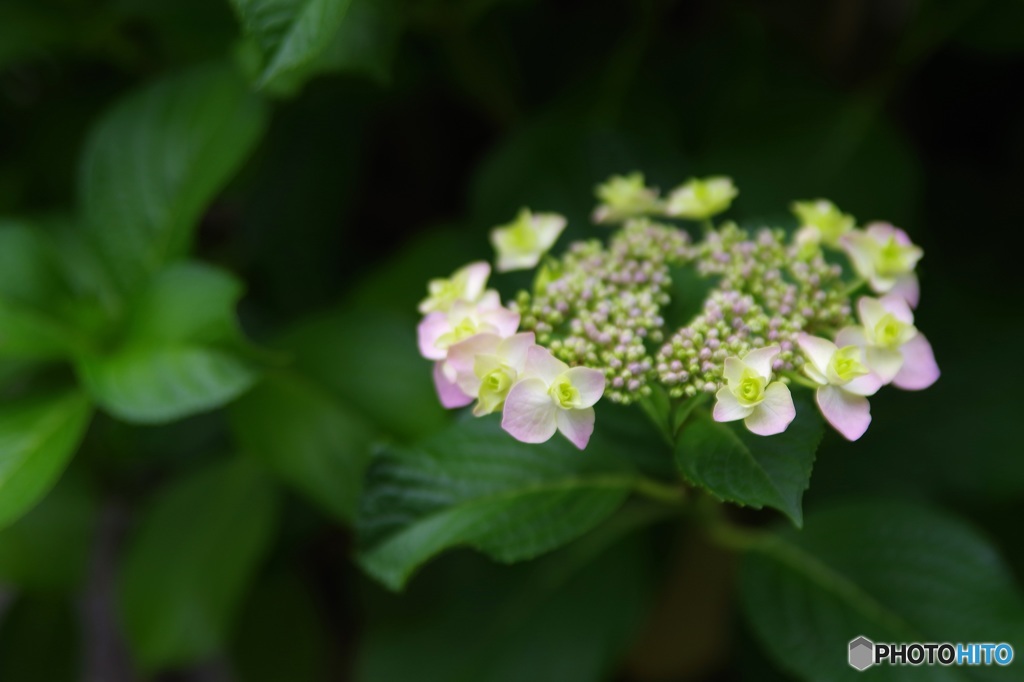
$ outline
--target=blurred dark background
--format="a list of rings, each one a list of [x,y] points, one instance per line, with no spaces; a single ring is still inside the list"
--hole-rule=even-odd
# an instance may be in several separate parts
[[[944,377],[921,396],[888,391],[872,403],[877,423],[853,446],[831,434],[819,453],[807,506],[852,493],[894,494],[944,503],[972,519],[995,539],[1020,579],[1024,579],[1019,520],[1024,517],[1024,451],[1018,429],[1023,375],[1016,359],[1024,332],[1018,232],[1024,223],[1024,1],[1006,0],[667,1],[427,0],[395,6],[396,21],[377,36],[372,57],[360,71],[319,77],[293,99],[276,102],[270,131],[247,167],[209,211],[200,230],[199,257],[227,266],[249,283],[242,321],[255,338],[266,341],[288,324],[351,297],[373,301],[373,287],[403,288],[412,324],[424,280],[487,253],[486,232],[523,206],[567,214],[572,238],[595,234],[588,220],[594,184],[613,173],[643,170],[651,183],[666,189],[694,174],[730,174],[742,192],[730,215],[742,223],[793,226],[789,201],[827,196],[863,222],[886,219],[906,229],[925,250],[918,324],[933,344]],[[47,215],[75,205],[75,169],[87,127],[114,97],[162,72],[222,55],[240,33],[228,2],[133,0],[0,0],[0,214]],[[352,593],[336,585],[337,572],[357,581],[345,557],[346,534],[333,530],[302,550],[316,586],[311,600],[324,612],[344,670],[361,624]],[[634,666],[628,680],[684,679],[688,670],[701,679],[769,679],[763,661],[732,663],[714,641],[706,644],[713,663],[679,663],[671,645],[648,636],[637,648],[665,665]],[[721,571],[713,556],[701,573],[688,564],[676,581]],[[199,418],[188,427],[202,443],[212,428]],[[694,611],[705,616],[722,605],[712,600]],[[683,631],[694,623],[666,623]]]

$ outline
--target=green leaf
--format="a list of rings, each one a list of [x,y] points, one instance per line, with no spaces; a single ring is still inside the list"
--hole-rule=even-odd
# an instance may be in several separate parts
[[[128,549],[119,584],[120,605],[129,641],[140,664],[149,671],[194,661],[214,652],[225,641],[239,603],[270,545],[276,519],[276,490],[265,474],[246,459],[238,458],[211,466],[173,484],[160,494],[141,523],[138,533]]]
[[[744,563],[741,580],[743,610],[761,644],[781,667],[807,681],[858,680],[863,675],[847,665],[847,643],[861,635],[877,642],[1009,642],[1017,646],[1024,641],[1024,596],[995,549],[968,524],[944,512],[903,502],[855,502],[809,514],[806,527],[800,534],[787,530],[759,545]],[[928,680],[983,680],[1020,679],[1013,667],[929,667]],[[871,675],[886,680],[922,679],[922,669],[883,666],[871,670]]]
[[[39,230],[22,223],[0,220],[0,356],[22,359],[41,360],[68,357],[87,344],[80,332],[62,318],[60,313],[66,311],[70,304],[69,289],[61,274],[56,254]]]
[[[586,451],[581,453],[560,436],[540,445],[521,444],[502,431],[496,416],[462,422],[411,449],[390,447],[377,456],[370,468],[357,520],[362,546],[358,561],[372,575],[392,589],[400,589],[419,566],[447,548],[469,545],[504,563],[533,558],[577,538],[611,514],[643,480],[626,457],[624,444],[596,433]]]
[[[98,121],[88,139],[80,169],[81,203],[90,236],[123,292],[134,293],[134,287],[168,263],[188,253],[194,229],[207,205],[239,168],[261,137],[267,117],[263,103],[251,94],[243,78],[227,66],[216,64],[201,67],[164,79],[122,99]]]
[[[403,596],[379,595],[369,606],[370,617],[356,665],[356,678],[364,682],[390,682],[394,680],[416,680],[420,682],[588,682],[609,678],[641,624],[653,589],[652,554],[644,536],[637,535],[612,543],[602,529],[538,561],[510,567],[496,565],[469,553],[455,553],[427,569]],[[452,641],[460,643],[456,653],[451,648]]]
[[[365,469],[370,455],[371,428],[345,405],[310,381],[291,373],[279,372],[268,375],[260,384],[232,406],[230,412],[232,429],[240,448],[266,464],[286,481],[341,521],[349,522],[353,519]]]
[[[0,527],[4,527],[38,502],[49,490],[63,471],[83,436],[92,412],[92,407],[88,398],[78,391],[67,392],[9,402],[0,406]]]
[[[449,423],[448,413],[439,404],[431,377],[431,364],[419,357],[415,336],[415,321],[408,316],[380,310],[341,309],[306,321],[287,333],[279,347],[293,355],[296,370],[311,378],[340,401],[390,435],[409,440],[435,432]]]
[[[0,532],[0,582],[36,592],[70,592],[78,587],[85,573],[95,528],[97,505],[93,490],[82,480],[65,476],[51,492],[35,507],[14,523]]]
[[[148,287],[136,296],[122,344],[110,354],[84,356],[76,365],[82,382],[105,410],[126,421],[145,423],[165,422],[217,408],[231,401],[250,387],[257,378],[256,368],[243,356],[241,335],[235,320],[234,307],[243,290],[241,284],[230,275],[213,267],[191,262],[179,262],[158,273]]]
[[[315,59],[328,47],[345,19],[352,0],[231,0],[245,28],[246,33],[256,41],[264,57],[264,66],[258,82],[263,87],[277,77],[302,68]]]
[[[741,422],[717,423],[707,410],[697,410],[682,428],[674,454],[678,468],[689,481],[707,490],[720,499],[759,509],[766,506],[781,510],[798,528],[802,523],[801,497],[808,487],[816,450],[823,434],[823,426],[815,406],[798,396],[795,400],[798,415],[783,434],[765,437],[750,433]]]

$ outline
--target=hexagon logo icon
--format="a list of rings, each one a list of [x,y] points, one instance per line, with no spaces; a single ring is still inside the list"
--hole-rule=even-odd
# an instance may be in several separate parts
[[[860,636],[849,643],[849,665],[861,672],[874,664],[873,655],[874,643],[865,637]]]

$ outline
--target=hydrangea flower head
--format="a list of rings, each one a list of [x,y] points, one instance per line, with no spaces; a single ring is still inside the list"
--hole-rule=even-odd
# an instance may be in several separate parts
[[[796,242],[805,245],[815,245],[822,244],[834,248],[840,248],[840,238],[854,229],[855,223],[853,216],[843,213],[830,201],[823,199],[818,199],[813,201],[795,202],[792,206],[792,210],[801,223],[795,238]]]
[[[837,344],[861,346],[865,351],[865,360],[868,367],[884,384],[891,384],[906,390],[920,390],[928,387],[936,381],[940,374],[930,343],[914,326],[914,317],[908,303],[900,296],[891,294],[878,299],[863,296],[858,302],[858,309],[861,325],[846,327],[837,334]]]
[[[859,439],[867,429],[871,420],[869,403],[866,397],[874,394],[881,385],[880,380],[870,372],[865,363],[864,348],[852,345],[839,348],[833,342],[826,339],[801,333],[798,337],[798,343],[810,362],[803,365],[804,373],[817,384],[816,401],[823,415],[830,424],[846,438],[851,441]]]
[[[712,415],[717,422],[728,422],[743,419],[747,429],[758,435],[767,436],[783,432],[797,415],[789,388],[781,381],[773,381],[772,363],[782,350],[777,346],[752,350],[741,358],[731,357],[725,359],[723,374],[727,382],[716,394],[717,401]]]
[[[491,242],[497,253],[497,271],[502,272],[533,268],[538,264],[541,258],[554,244],[566,226],[565,217],[555,214],[534,214],[524,207],[513,222],[493,229],[491,233]]]
[[[522,332],[506,338],[488,333],[478,334],[451,347],[449,351],[447,363],[455,375],[454,382],[463,394],[477,401],[472,414],[479,417],[502,409],[509,391],[525,370],[527,351],[536,344],[533,332]]]
[[[457,270],[448,278],[439,278],[431,280],[428,284],[428,296],[419,304],[418,309],[420,313],[426,314],[437,311],[446,312],[459,300],[471,303],[477,302],[483,296],[488,278],[490,274],[490,265],[482,260],[467,265]]]
[[[593,406],[602,396],[605,386],[605,377],[600,371],[584,367],[570,367],[541,346],[533,346],[527,353],[524,377],[511,388],[506,399],[501,427],[518,440],[529,443],[547,442],[558,430],[579,449],[585,448],[594,430],[595,415]]]
[[[595,223],[619,223],[631,218],[653,214],[659,211],[661,207],[657,190],[646,186],[643,173],[635,172],[624,176],[616,175],[596,188],[595,193],[601,203],[593,210],[592,219]]]
[[[476,303],[463,300],[456,301],[447,312],[435,311],[425,316],[418,326],[418,340],[420,352],[424,358],[432,360],[446,360],[449,347],[479,333],[492,333],[504,338],[515,333],[519,325],[520,315],[503,307],[496,291],[487,291]]]
[[[702,179],[692,179],[676,189],[668,196],[664,213],[669,216],[697,220],[704,220],[727,210],[739,192],[729,177],[721,176],[715,176]]]
[[[855,230],[843,236],[840,241],[858,274],[868,281],[873,291],[882,294],[892,292],[904,298],[913,308],[919,303],[919,284],[915,269],[923,254],[922,249],[912,243],[904,231],[886,223],[873,223],[863,231]]]

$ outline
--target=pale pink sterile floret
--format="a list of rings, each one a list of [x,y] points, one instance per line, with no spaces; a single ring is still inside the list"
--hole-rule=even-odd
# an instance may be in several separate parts
[[[464,393],[456,382],[447,376],[446,367],[448,363],[444,360],[440,360],[434,363],[433,376],[436,391],[442,406],[448,409],[460,408],[470,404],[474,398]]]
[[[420,302],[418,309],[420,313],[427,314],[437,311],[444,312],[448,311],[456,301],[464,301],[474,303],[480,300],[484,293],[491,269],[489,264],[484,261],[476,261],[457,270],[448,278],[440,278],[432,279],[428,284],[428,296]]]
[[[920,390],[928,387],[936,381],[940,374],[930,343],[914,326],[914,315],[908,304],[900,295],[890,294],[879,299],[864,297],[858,300],[858,311],[861,325],[843,328],[836,337],[839,346],[855,345],[865,348],[865,365],[885,384],[891,384],[905,390]]]
[[[530,443],[540,443],[549,440],[558,430],[579,449],[585,448],[593,432],[595,417],[593,406],[601,397],[605,388],[605,376],[598,370],[582,367],[571,368],[540,346],[531,346],[528,351],[523,376],[510,390],[504,404],[502,427],[519,441]]]
[[[502,307],[497,291],[489,290],[475,303],[459,300],[446,312],[438,311],[432,312],[425,316],[418,326],[418,343],[420,352],[427,360],[444,360],[451,346],[478,333],[492,333],[504,338],[513,335],[518,329],[520,318],[519,314]]]
[[[504,339],[496,334],[483,333],[473,336],[452,346],[449,350],[446,364],[460,393],[478,401],[473,411],[477,417],[500,410],[510,389],[524,373],[528,349],[535,344],[534,332],[521,332]]]
[[[839,349],[833,341],[802,333],[797,336],[798,344],[808,360],[802,367],[805,374],[818,385],[816,392],[816,401],[824,417],[844,437],[852,441],[861,437],[871,423],[870,406],[866,397],[874,394],[882,385],[881,380],[866,368],[863,347],[850,344]]]
[[[843,235],[840,239],[840,244],[848,255],[856,272],[868,282],[873,291],[880,294],[891,293],[901,296],[912,307],[917,307],[920,295],[918,278],[915,272],[916,265],[923,255],[922,249],[914,244],[904,231],[890,224],[876,222],[867,226],[865,230],[854,230]]]
[[[796,413],[789,388],[782,382],[772,380],[772,363],[781,350],[777,345],[750,351],[741,358],[733,357],[726,358],[723,374],[727,384],[716,393],[717,401],[713,411],[713,418],[720,422],[728,422],[742,419],[747,429],[758,435],[767,436],[784,432],[795,417]]]

